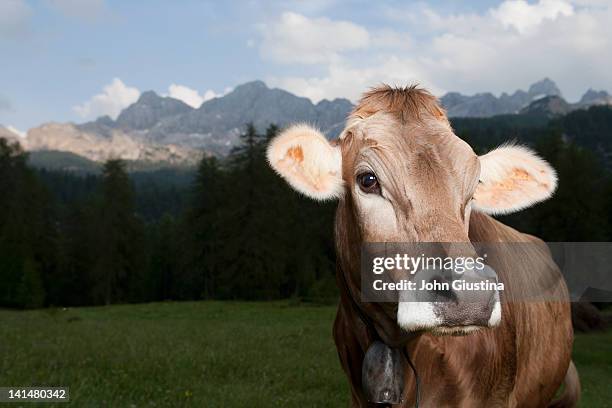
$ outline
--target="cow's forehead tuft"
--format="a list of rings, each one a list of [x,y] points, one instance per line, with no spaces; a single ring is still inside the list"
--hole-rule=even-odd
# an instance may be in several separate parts
[[[406,123],[419,121],[426,117],[432,117],[447,121],[446,116],[444,111],[440,105],[437,98],[426,90],[415,85],[404,87],[392,87],[388,85],[382,85],[364,93],[362,97],[351,114],[352,117],[365,119],[379,112],[385,112],[389,113],[402,123]]]

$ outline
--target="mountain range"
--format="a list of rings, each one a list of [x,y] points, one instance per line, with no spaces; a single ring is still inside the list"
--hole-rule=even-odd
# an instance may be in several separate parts
[[[561,97],[561,92],[552,80],[546,78],[531,85],[527,91],[522,90],[518,90],[511,94],[503,93],[498,98],[491,93],[480,93],[469,96],[454,92],[450,92],[441,97],[440,101],[447,111],[448,117],[486,117],[504,114],[512,114],[517,113],[534,101],[543,97],[550,96],[556,96]]]
[[[523,114],[530,113],[550,115],[566,114],[573,110],[585,108],[595,105],[612,105],[612,96],[605,91],[596,91],[590,88],[577,103],[569,103],[565,100],[556,84],[547,77],[529,86],[528,91],[518,90],[512,94],[502,93],[498,98],[491,93],[480,93],[469,96],[454,92],[450,92],[441,97],[440,101],[447,111],[448,117],[487,117],[508,114]]]
[[[314,124],[331,137],[336,136],[343,127],[345,119],[353,106],[347,99],[324,100],[314,105],[308,98],[299,97],[280,89],[270,89],[261,81],[254,81],[239,86],[227,95],[204,102],[198,109],[194,108],[177,99],[161,96],[152,91],[143,92],[137,101],[123,110],[115,121],[106,115],[94,121],[81,124],[65,123],[47,123],[29,130],[26,138],[19,141],[29,151],[67,151],[94,161],[102,161],[113,157],[150,163],[165,162],[172,164],[195,164],[203,154],[225,156],[239,143],[240,135],[247,123],[253,123],[259,131],[264,131],[267,126],[273,123],[282,126],[295,122],[305,122]]]
[[[337,136],[354,105],[347,99],[322,100],[315,105],[307,98],[297,96],[284,90],[268,88],[262,81],[252,81],[236,87],[232,92],[205,102],[198,108],[194,108],[177,99],[161,96],[152,91],[143,92],[137,101],[123,110],[115,120],[107,116],[83,124],[65,123],[47,123],[29,130],[25,139],[0,125],[0,136],[18,141],[29,151],[65,151],[99,163],[109,158],[121,158],[129,161],[149,163],[165,163],[173,165],[193,165],[204,155],[226,156],[240,141],[240,135],[247,123],[253,123],[260,132],[273,123],[281,127],[293,122],[306,122],[317,126],[330,138]],[[491,93],[481,93],[469,96],[454,92],[447,93],[439,99],[450,117],[486,117],[505,114],[540,114],[551,116],[594,105],[612,105],[612,97],[605,91],[588,90],[577,103],[571,104],[564,100],[559,89],[552,80],[546,78],[531,85],[527,91],[518,90],[511,94],[504,93],[497,97]]]

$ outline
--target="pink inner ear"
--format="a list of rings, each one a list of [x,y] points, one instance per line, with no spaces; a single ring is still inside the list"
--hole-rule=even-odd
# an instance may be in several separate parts
[[[278,168],[284,170],[282,173],[290,173],[291,181],[294,185],[298,184],[301,190],[313,189],[316,191],[324,191],[326,186],[324,175],[305,165],[304,160],[304,152],[302,147],[298,145],[290,147],[283,158],[277,162]]]
[[[517,211],[549,198],[556,188],[557,180],[555,171],[548,163],[527,147],[519,146],[502,146],[480,157],[481,165],[481,182],[478,186],[474,195],[474,205],[476,209],[491,214],[507,213]]]
[[[304,159],[304,155],[303,150],[301,146],[294,146],[290,148],[289,148],[285,157],[288,157],[298,163],[302,163]]]
[[[477,206],[486,211],[494,213],[501,212],[507,212],[524,208],[534,203],[548,198],[550,194],[550,185],[545,181],[541,181],[525,170],[520,168],[513,168],[503,179],[495,181],[480,184],[476,190],[474,197]],[[540,172],[545,174],[544,170]]]
[[[535,180],[527,171],[518,168],[514,168],[510,173],[507,178],[496,182],[492,183],[491,189],[500,194],[506,191],[510,192],[521,188],[521,183],[529,183]]]

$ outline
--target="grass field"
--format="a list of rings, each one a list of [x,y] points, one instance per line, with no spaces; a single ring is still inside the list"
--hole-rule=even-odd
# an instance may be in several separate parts
[[[190,303],[164,303],[61,310],[57,309],[24,312],[0,311],[2,330],[0,341],[0,386],[64,385],[70,387],[71,404],[55,404],[61,407],[342,407],[348,405],[348,387],[338,362],[331,335],[335,307],[291,306],[287,303],[194,302]],[[601,334],[578,335],[574,357],[583,382],[583,407],[612,407],[612,331]]]

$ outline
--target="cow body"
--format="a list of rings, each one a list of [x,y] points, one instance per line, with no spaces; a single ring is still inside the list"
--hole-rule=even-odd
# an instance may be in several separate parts
[[[339,199],[335,228],[337,260],[337,280],[342,294],[334,329],[334,336],[343,368],[351,384],[353,407],[367,406],[361,372],[366,350],[375,341],[381,341],[390,347],[404,349],[411,358],[421,378],[420,407],[574,407],[579,395],[579,383],[571,358],[573,336],[567,287],[545,244],[536,238],[518,232],[488,216],[515,212],[549,198],[555,190],[557,182],[555,170],[528,147],[505,145],[479,157],[465,141],[455,135],[445,113],[434,96],[419,87],[397,88],[382,86],[365,93],[351,114],[339,139],[331,143],[318,131],[305,125],[292,126],[273,140],[268,149],[269,163],[293,188],[316,200]],[[512,243],[495,250],[486,265],[504,285],[504,291],[486,289],[469,295],[454,287],[445,291],[425,290],[425,300],[415,301],[400,295],[397,302],[361,302],[361,249],[368,243],[435,243],[451,258],[477,255],[475,243],[489,244]],[[404,407],[415,403],[415,378],[406,367]],[[480,279],[474,269],[463,272],[451,270],[451,279]],[[561,399],[549,405],[565,377],[566,390]],[[390,270],[390,279],[397,281],[400,277],[397,270]],[[421,267],[411,278],[431,272]]]
[[[346,273],[350,293],[339,284],[342,292],[334,327],[334,337],[342,366],[350,381],[352,393],[352,405],[356,407],[368,407],[361,385],[361,362],[367,348],[376,336],[383,337],[388,344],[405,345],[421,379],[421,407],[547,407],[564,380],[570,364],[573,335],[567,290],[551,258],[542,246],[542,252],[514,263],[522,270],[507,271],[497,268],[501,280],[509,283],[509,291],[524,285],[534,285],[534,274],[547,275],[560,283],[555,289],[557,302],[503,302],[501,326],[464,336],[438,336],[426,333],[412,335],[384,327],[387,314],[382,304],[360,304],[365,313],[371,316],[378,333],[370,333],[360,318],[350,297],[358,293],[359,264],[353,264],[344,252],[339,252],[339,274]],[[533,242],[537,245],[539,240],[508,227],[484,214],[474,213],[470,223],[470,238],[474,242]],[[413,406],[415,399],[415,377],[406,365],[406,396],[403,406]],[[350,242],[349,230],[342,224],[337,224],[338,251],[343,251]],[[343,222],[345,208],[341,205],[338,211],[338,222]],[[393,316],[390,312],[387,325],[393,326]],[[516,282],[516,278],[523,278],[525,282]],[[504,276],[510,272],[513,276]]]

